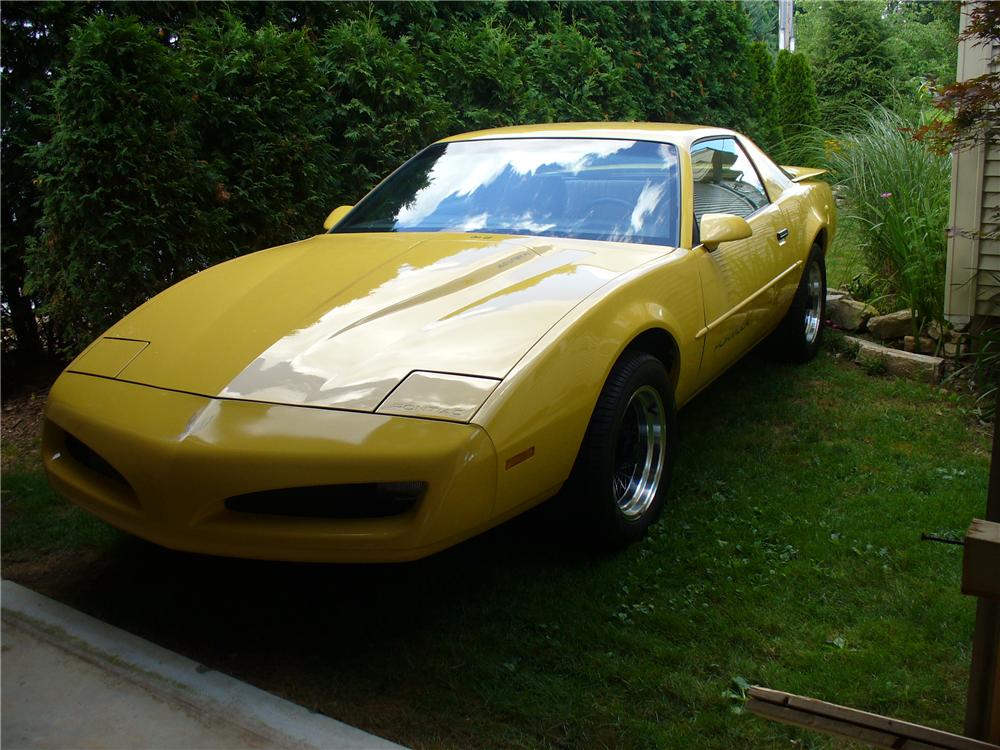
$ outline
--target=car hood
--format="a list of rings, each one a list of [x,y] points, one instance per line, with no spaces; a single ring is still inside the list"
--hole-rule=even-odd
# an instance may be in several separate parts
[[[245,256],[208,269],[168,289],[127,316],[74,362],[69,369],[180,391],[228,398],[371,411],[412,371],[421,370],[501,379],[541,336],[581,300],[618,275],[666,252],[668,248],[563,239],[417,233],[409,234],[330,234]]]

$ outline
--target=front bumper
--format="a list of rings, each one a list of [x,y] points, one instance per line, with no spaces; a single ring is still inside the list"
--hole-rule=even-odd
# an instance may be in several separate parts
[[[342,562],[402,561],[423,557],[492,526],[496,484],[496,453],[487,433],[475,425],[412,418],[209,398],[81,374],[63,373],[50,392],[43,434],[43,463],[50,482],[64,496],[117,527],[169,548],[213,554],[267,559]],[[428,487],[416,505],[402,514],[373,518],[318,518],[237,512],[225,508],[226,498],[269,490],[327,485],[425,481]],[[74,437],[111,466],[101,471],[76,459],[66,443]]]

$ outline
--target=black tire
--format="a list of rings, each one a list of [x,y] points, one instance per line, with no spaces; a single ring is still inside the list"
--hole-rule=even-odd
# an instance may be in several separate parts
[[[648,528],[658,517],[666,496],[676,455],[676,416],[672,385],[663,364],[650,354],[627,350],[614,366],[597,401],[566,490],[565,507],[579,519],[589,540],[604,548],[618,548],[642,538]],[[631,479],[625,479],[632,461]]]
[[[814,244],[806,261],[800,282],[790,307],[782,321],[769,339],[767,348],[773,357],[786,362],[803,363],[813,359],[821,346],[826,312],[826,274],[824,254],[820,245]]]

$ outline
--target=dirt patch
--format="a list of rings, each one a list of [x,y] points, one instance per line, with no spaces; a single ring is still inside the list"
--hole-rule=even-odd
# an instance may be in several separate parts
[[[14,469],[24,469],[37,467],[43,412],[51,383],[46,383],[20,392],[16,395],[4,399],[0,408],[0,456],[0,467],[5,472]]]
[[[85,549],[47,554],[40,557],[4,559],[2,571],[3,578],[11,580],[39,592],[58,598],[66,598],[66,592],[71,590],[81,577],[81,572],[92,568],[102,557],[102,551]]]

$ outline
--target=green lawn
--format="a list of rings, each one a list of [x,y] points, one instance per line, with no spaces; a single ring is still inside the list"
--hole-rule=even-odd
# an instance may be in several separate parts
[[[919,541],[922,531],[957,537],[985,507],[989,438],[974,420],[972,402],[934,387],[870,375],[825,351],[804,367],[777,366],[751,356],[700,396],[680,414],[682,446],[670,503],[648,539],[615,556],[585,556],[568,544],[559,519],[537,512],[426,561],[398,566],[312,566],[217,559],[168,552],[114,533],[53,497],[30,467],[4,476],[3,573],[147,638],[317,710],[415,747],[619,747],[710,748],[838,746],[823,736],[763,721],[742,711],[741,685],[758,683],[960,732],[975,602],[959,593],[961,547]]]

